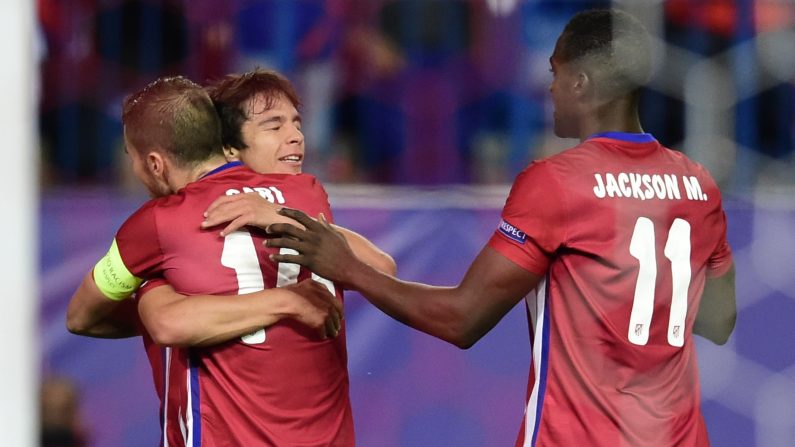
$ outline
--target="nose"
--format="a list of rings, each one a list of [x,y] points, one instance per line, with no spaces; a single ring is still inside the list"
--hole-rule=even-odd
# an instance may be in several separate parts
[[[292,129],[288,138],[288,144],[301,144],[304,140],[304,136],[300,128],[295,125],[292,125]]]

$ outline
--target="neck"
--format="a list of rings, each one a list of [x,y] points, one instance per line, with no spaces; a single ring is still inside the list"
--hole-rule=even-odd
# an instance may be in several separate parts
[[[643,131],[638,114],[637,97],[631,96],[616,99],[604,102],[596,106],[586,115],[582,126],[580,126],[579,137],[580,141],[583,141],[591,135],[598,133],[609,132],[642,133]]]
[[[189,184],[198,180],[210,172],[226,163],[226,161],[221,155],[207,160],[192,168],[181,169],[173,171],[169,179],[169,183],[171,186],[174,193]]]
[[[214,157],[206,162],[197,167],[194,171],[194,177],[192,181],[198,180],[214,170],[222,166],[228,162],[224,157],[220,156],[218,157]]]

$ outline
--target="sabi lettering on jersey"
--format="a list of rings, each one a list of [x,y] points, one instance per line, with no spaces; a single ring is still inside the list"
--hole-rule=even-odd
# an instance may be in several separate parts
[[[602,199],[606,197],[631,198],[641,200],[650,200],[656,198],[662,200],[682,200],[681,188],[685,190],[686,200],[697,201],[707,201],[708,197],[703,191],[697,177],[693,176],[678,176],[674,174],[646,174],[621,172],[617,174],[611,173],[594,173],[595,184],[593,192],[596,197]]]
[[[277,187],[272,186],[268,187],[242,187],[242,191],[237,189],[231,188],[226,191],[226,195],[229,196],[244,193],[258,193],[263,198],[272,203],[285,204],[285,199],[283,194]]]
[[[500,232],[507,237],[521,244],[524,244],[526,239],[526,234],[503,219],[500,223],[499,228]]]

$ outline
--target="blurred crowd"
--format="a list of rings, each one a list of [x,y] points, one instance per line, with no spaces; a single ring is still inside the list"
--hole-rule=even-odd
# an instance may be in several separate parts
[[[41,447],[86,447],[88,443],[86,430],[82,420],[82,415],[80,403],[80,394],[76,384],[68,378],[61,376],[47,376],[42,381],[40,391],[40,399]]]
[[[530,161],[570,145],[551,136],[547,88],[550,80],[548,58],[563,24],[579,9],[611,5],[609,1],[547,0],[241,0],[222,2],[207,0],[38,0],[41,37],[40,143],[42,148],[42,178],[46,185],[116,185],[125,182],[119,105],[126,94],[162,75],[181,74],[201,83],[258,66],[278,70],[295,82],[302,97],[308,156],[307,170],[328,182],[371,182],[391,184],[508,183]],[[662,2],[622,2],[659,37],[657,75],[642,100],[646,128],[665,144],[684,151],[708,166],[725,187],[749,188],[761,183],[793,183],[788,168],[792,166],[795,126],[795,65],[791,49],[795,4],[782,0],[670,0]]]

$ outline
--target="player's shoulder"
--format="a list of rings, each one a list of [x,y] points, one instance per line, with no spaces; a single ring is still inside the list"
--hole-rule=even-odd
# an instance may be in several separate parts
[[[706,186],[717,190],[717,183],[709,170],[699,162],[692,159],[682,152],[677,150],[666,147],[661,145],[662,150],[671,163],[680,166],[684,175],[691,177],[696,177],[707,183]]]
[[[288,176],[288,180],[296,184],[299,184],[312,186],[321,185],[321,183],[314,175],[306,173],[300,173],[298,174],[293,174]]]
[[[536,164],[538,169],[557,171],[571,169],[577,169],[584,164],[589,165],[593,163],[594,158],[599,158],[600,146],[586,140],[559,152],[536,160],[531,165]]]
[[[319,180],[314,175],[303,173],[296,174],[265,174],[261,181],[269,186],[278,187],[293,194],[315,194],[320,193],[325,194],[325,190]]]
[[[171,194],[169,195],[150,199],[142,205],[132,216],[154,214],[160,209],[170,207],[184,199],[178,194]]]
[[[543,191],[547,192],[560,189],[561,183],[560,179],[564,178],[556,159],[554,156],[544,158],[531,161],[516,177],[511,188],[511,196],[523,197]]]
[[[156,214],[168,209],[178,208],[183,205],[190,196],[189,192],[185,188],[176,193],[152,199],[143,205],[139,210],[145,213],[152,213]]]
[[[685,169],[694,173],[709,173],[703,166],[680,151],[665,146],[652,136],[647,133],[648,140],[642,141],[626,141],[607,138],[590,138],[557,154],[551,156],[546,159],[551,165],[561,169],[578,169],[595,165],[606,166],[612,163],[624,164],[628,161],[635,163],[641,162],[661,163],[678,165]]]
[[[295,174],[275,173],[258,173],[242,166],[238,172],[244,178],[252,182],[260,184],[277,185],[302,186],[313,186],[320,183],[316,177],[310,174],[302,173]]]
[[[151,234],[152,231],[156,231],[159,210],[170,196],[151,199],[142,205],[132,214],[125,220],[117,232],[117,239],[130,235]]]
[[[700,163],[692,159],[682,152],[680,151],[660,145],[665,154],[669,158],[674,162],[678,164],[686,166],[689,170],[701,172],[705,173],[709,175],[708,170]]]
[[[304,199],[309,200],[319,201],[324,203],[328,203],[328,194],[321,182],[314,175],[301,173],[290,176],[293,184],[289,189],[303,192],[301,195]]]
[[[202,215],[196,211],[197,209],[203,212],[204,208],[196,207],[191,195],[182,190],[174,194],[152,199],[145,203],[132,215],[126,220],[119,232],[126,232],[131,231],[135,234],[159,234],[169,228],[179,228],[179,226],[172,226],[175,222],[179,222],[187,215],[195,214],[199,216]]]
[[[557,153],[536,159],[530,162],[522,171],[519,175],[519,178],[536,177],[550,177],[554,178],[566,174],[565,172],[576,168],[583,163],[587,163],[584,159],[586,149],[581,143],[563,150]]]
[[[319,179],[317,179],[314,175],[303,173],[291,174],[284,178],[284,185],[286,189],[297,192],[302,191],[309,194],[313,197],[321,196],[325,198],[327,195],[326,191]]]

